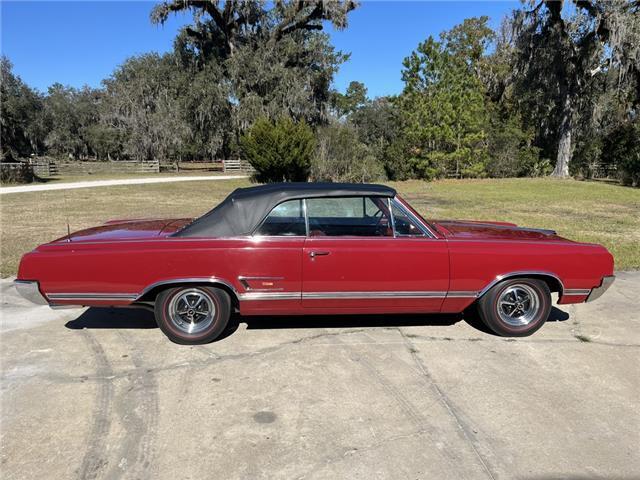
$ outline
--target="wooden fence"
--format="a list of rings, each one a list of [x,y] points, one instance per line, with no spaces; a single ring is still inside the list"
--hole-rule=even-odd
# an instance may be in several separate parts
[[[229,159],[205,162],[185,162],[160,164],[159,161],[81,161],[55,160],[45,157],[27,159],[25,162],[3,163],[3,182],[18,182],[18,177],[24,178],[28,182],[33,180],[27,180],[25,175],[43,178],[61,175],[79,176],[119,174],[156,174],[161,171],[190,172],[210,172],[214,171],[251,174],[255,171],[247,161],[238,159]]]
[[[58,167],[56,162],[52,160],[48,159],[37,159],[35,160],[29,160],[28,162],[31,166],[35,175],[39,177],[46,177],[55,176],[59,175]]]
[[[171,164],[161,165],[161,169],[163,169],[181,172],[220,172],[224,171],[224,165],[223,161],[218,161],[216,162],[178,162]]]
[[[247,161],[239,159],[225,159],[211,162],[180,162],[176,164],[173,164],[173,169],[180,172],[191,171],[212,171],[233,172],[252,173],[255,171],[251,165]]]
[[[217,171],[230,172],[253,173],[254,169],[247,161],[238,159],[226,159],[215,162],[184,162],[160,165],[160,161],[146,161],[142,162],[134,161],[110,161],[106,162],[84,161],[75,161],[71,162],[67,161],[55,162],[55,166],[50,166],[51,169],[57,169],[55,174],[71,174],[76,175],[106,173],[146,173],[151,174],[158,173],[162,170],[171,170],[183,172],[188,171]]]
[[[136,161],[75,161],[71,162],[67,161],[61,162],[57,162],[57,169],[59,174],[76,175],[106,174],[121,173],[143,173],[154,174],[160,172],[160,163],[157,161],[146,161],[142,162]]]
[[[601,162],[593,162],[588,166],[591,178],[598,179],[615,179],[619,178],[619,173],[615,164],[605,164]]]
[[[223,161],[224,166],[223,171],[226,172],[234,172],[251,173],[255,171],[251,165],[247,161],[239,159],[228,159]]]

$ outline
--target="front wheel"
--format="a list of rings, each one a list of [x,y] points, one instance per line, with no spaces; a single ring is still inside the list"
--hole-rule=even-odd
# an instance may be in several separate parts
[[[548,318],[551,310],[551,297],[548,285],[543,281],[535,279],[519,278],[505,281],[492,287],[484,296],[480,298],[478,308],[482,321],[495,333],[502,336],[513,337],[529,336],[542,327]]]
[[[155,303],[155,316],[159,327],[174,343],[189,345],[209,343],[217,338],[226,328],[231,312],[231,301],[229,295],[223,290],[217,288],[200,286],[186,286],[164,290],[157,297]]]

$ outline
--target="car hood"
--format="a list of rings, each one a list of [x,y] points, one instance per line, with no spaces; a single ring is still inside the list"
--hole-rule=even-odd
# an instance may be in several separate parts
[[[123,240],[152,239],[163,238],[175,232],[193,220],[190,218],[184,219],[144,219],[122,220],[111,220],[102,225],[74,232],[55,241],[56,242],[89,242]]]
[[[542,229],[519,227],[516,224],[501,222],[460,221],[441,220],[432,221],[436,226],[447,238],[458,239],[499,240],[556,241],[560,240],[567,241],[557,235],[555,231]]]

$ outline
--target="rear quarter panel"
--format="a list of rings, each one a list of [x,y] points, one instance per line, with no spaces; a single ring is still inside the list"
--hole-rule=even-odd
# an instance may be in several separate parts
[[[278,239],[263,240],[247,238],[229,239],[161,239],[146,241],[136,241],[46,244],[24,256],[20,265],[18,278],[25,280],[38,280],[43,294],[69,293],[141,294],[146,287],[155,283],[176,279],[203,278],[216,277],[231,285],[239,294],[246,291],[238,276],[273,276],[278,278],[276,288],[283,291],[300,291],[301,279],[301,252],[304,239],[282,237]],[[83,304],[92,305],[126,305],[131,301],[91,301]],[[55,301],[60,304],[71,304],[76,302]]]

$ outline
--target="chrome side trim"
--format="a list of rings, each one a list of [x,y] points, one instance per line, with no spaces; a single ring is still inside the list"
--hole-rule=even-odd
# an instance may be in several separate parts
[[[587,299],[586,298],[586,302],[590,302],[595,300],[604,294],[615,281],[615,276],[614,275],[610,276],[605,276],[602,280],[600,286],[596,287],[597,288],[592,289]]]
[[[45,297],[40,291],[39,287],[39,283],[36,281],[14,280],[14,285],[17,291],[22,297],[31,302],[38,305],[48,305],[49,303]]]
[[[440,291],[392,291],[358,292],[354,291],[348,292],[276,292],[251,291],[253,292],[242,293],[238,295],[240,301],[265,300],[299,300],[303,299],[310,300],[339,300],[362,299],[383,299],[406,298],[421,298],[425,299],[432,298],[445,298],[448,292]]]
[[[135,297],[136,302],[149,292],[157,287],[174,283],[178,284],[185,283],[201,283],[220,284],[225,286],[231,290],[235,295],[239,297],[236,289],[231,283],[223,279],[213,276],[209,277],[194,277],[178,278],[168,279],[156,282],[144,288],[142,292]]]
[[[239,276],[237,277],[240,281],[245,280],[284,280],[284,277],[276,276]]]
[[[302,292],[302,299],[365,299],[398,298],[446,298],[447,292],[441,291],[370,291],[360,292],[353,291],[349,292]]]
[[[237,291],[230,283],[222,279],[215,277],[191,277],[187,278],[179,278],[163,280],[152,284],[143,289],[142,293],[109,293],[87,292],[79,293],[75,292],[55,293],[46,295],[52,302],[57,301],[129,301],[133,302],[138,301],[146,294],[155,288],[159,286],[170,284],[193,283],[201,283],[220,284],[227,287],[237,296]]]
[[[479,295],[477,291],[449,291],[447,294],[447,298],[477,298]]]
[[[56,293],[47,295],[52,301],[56,300],[71,301],[91,300],[100,301],[105,301],[114,300],[118,301],[127,300],[134,300],[138,295],[134,293]]]
[[[563,292],[563,296],[567,296],[571,295],[576,296],[587,295],[591,293],[591,289],[567,289]]]
[[[331,240],[350,241],[362,242],[363,240],[370,241],[389,241],[394,239],[394,237],[388,236],[375,236],[377,237],[369,236],[316,236],[314,237],[309,237],[315,240]],[[447,240],[441,238],[431,237],[427,235],[400,235],[395,239],[404,239],[402,240],[412,239],[416,241],[424,241],[429,240],[445,242]],[[291,237],[281,236],[279,237],[253,237],[257,239],[277,239],[304,238],[302,237]]]
[[[250,292],[238,294],[239,301],[281,300],[301,300],[301,292],[273,292],[253,291]]]
[[[363,299],[414,298],[477,298],[481,296],[498,282],[510,277],[522,275],[525,273],[515,273],[505,276],[501,276],[495,280],[481,291],[374,291],[326,292],[287,292],[266,290],[262,291],[248,291],[244,293],[237,293],[233,286],[219,279],[209,278],[193,278],[166,280],[161,282],[156,282],[145,289],[142,294],[126,293],[59,293],[49,294],[48,298],[52,301],[121,301],[126,300],[135,301],[141,298],[152,289],[165,284],[180,283],[201,283],[222,284],[228,286],[238,297],[241,301],[264,300],[297,300],[306,299],[310,300]],[[567,289],[562,291],[562,295],[589,295],[588,301],[592,301],[598,298],[607,290],[614,281],[615,277],[604,277],[601,286],[593,289]],[[37,282],[16,281],[16,288],[23,297],[37,304],[47,305],[48,301],[38,291],[34,294],[33,283],[37,286]],[[243,277],[255,279],[279,279],[282,277]],[[545,275],[554,276],[547,273],[535,272],[536,275]]]
[[[530,244],[539,246],[538,240],[516,239],[511,239],[507,240],[503,239],[493,239],[489,240],[485,239],[474,239],[473,242],[476,243],[489,243],[512,244],[516,242],[519,244]],[[565,246],[569,245],[566,242],[554,241],[545,241],[543,245]],[[460,238],[450,237],[446,240],[449,242],[455,242],[460,243],[469,242],[469,238]],[[582,244],[576,243],[571,247],[592,247],[597,244]]]
[[[565,290],[564,285],[560,278],[555,274],[545,271],[518,271],[514,272],[511,272],[499,275],[479,292],[477,296],[480,297],[498,283],[506,279],[514,277],[534,275],[541,276],[547,276],[553,278],[559,282],[561,290],[559,293],[561,296]]]

